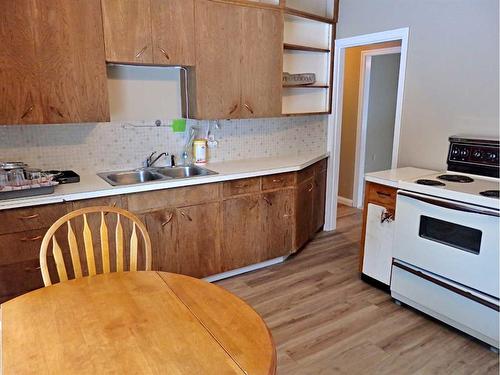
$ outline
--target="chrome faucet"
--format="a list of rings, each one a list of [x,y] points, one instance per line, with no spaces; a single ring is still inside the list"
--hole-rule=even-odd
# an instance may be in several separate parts
[[[147,158],[144,163],[147,168],[153,167],[156,162],[163,156],[168,156],[169,154],[170,153],[164,152],[160,153],[157,157],[153,159],[157,152],[155,151],[154,150]]]

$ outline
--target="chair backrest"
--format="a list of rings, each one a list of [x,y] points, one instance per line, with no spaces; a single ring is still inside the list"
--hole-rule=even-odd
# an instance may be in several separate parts
[[[136,216],[125,210],[114,207],[99,206],[80,209],[67,214],[59,219],[49,228],[42,241],[40,253],[40,263],[42,275],[45,286],[50,286],[52,282],[49,270],[48,257],[49,248],[51,244],[53,260],[60,281],[68,281],[67,265],[71,271],[69,275],[75,278],[80,278],[87,275],[92,276],[98,273],[118,272],[122,272],[127,268],[124,264],[124,257],[129,259],[128,271],[138,271],[138,252],[140,247],[144,251],[145,259],[143,263],[145,270],[151,270],[151,242],[145,226]],[[97,271],[94,247],[95,242],[100,244],[100,257],[101,262]],[[66,263],[60,244],[67,241],[68,248],[71,264],[66,256]],[[116,221],[114,236],[110,235],[107,223]],[[99,237],[95,239],[90,228],[99,229]],[[131,232],[129,244],[125,240],[125,232]],[[67,226],[67,232],[62,237],[60,227]],[[80,260],[80,254],[86,259],[82,272],[82,264]],[[83,239],[83,244],[77,240],[80,232]],[[92,216],[92,225],[88,224]],[[81,231],[74,230],[79,226]],[[56,238],[56,232],[59,237],[59,242]],[[124,253],[128,247],[129,253]],[[142,237],[138,238],[138,232]],[[113,257],[115,262],[110,261]],[[114,247],[110,245],[114,242]],[[63,252],[68,255],[68,251]]]

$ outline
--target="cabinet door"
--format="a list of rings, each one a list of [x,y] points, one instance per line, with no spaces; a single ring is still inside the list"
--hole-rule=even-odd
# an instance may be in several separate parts
[[[180,269],[177,251],[177,235],[178,225],[176,211],[175,209],[163,209],[147,213],[143,215],[152,244],[152,270],[179,273]]]
[[[151,4],[153,47],[153,60],[155,64],[192,66],[195,62],[194,43],[194,0],[151,0]]]
[[[271,259],[290,254],[293,250],[293,216],[294,212],[293,207],[294,189],[286,189],[262,194],[263,203],[262,226],[262,232],[265,233],[266,255],[266,259]]]
[[[18,0],[14,1],[0,0],[0,7],[0,124],[24,124],[43,123],[38,76],[38,62],[35,56],[34,20],[34,0]]]
[[[178,220],[177,242],[178,246],[178,258],[180,267],[179,272],[182,274],[200,278],[222,272],[221,269],[219,222],[220,204],[217,202],[192,206],[177,209],[176,213]]]
[[[266,257],[266,247],[263,242],[266,238],[262,230],[261,222],[261,197],[259,193],[253,195],[230,199],[223,202],[223,244],[222,248],[223,270],[225,271],[242,267],[263,261]]]
[[[280,12],[274,10],[245,7],[243,10],[242,27],[244,38],[242,53],[241,75],[242,101],[242,118],[282,116],[282,86],[283,52],[283,18]]]
[[[241,109],[240,102],[241,89],[240,74],[240,62],[242,38],[241,21],[243,7],[204,0],[197,0],[195,7],[196,35],[196,67],[194,81],[190,83],[195,86],[196,103],[191,106],[193,117],[207,119],[224,119],[239,118]]]
[[[312,234],[313,210],[313,204],[314,184],[313,179],[309,179],[298,185],[296,192],[296,209],[295,218],[296,222],[295,245],[295,249],[297,249],[304,245],[310,238]]]
[[[106,60],[112,62],[153,64],[153,50],[151,28],[151,5],[149,0],[101,0],[102,4],[102,9],[106,55]]]
[[[324,224],[325,209],[326,189],[326,179],[327,177],[326,170],[317,173],[314,178],[314,211],[313,228],[313,232],[318,231]]]
[[[38,16],[32,21],[36,23],[36,56],[40,65],[40,72],[39,76],[44,119],[44,123],[61,123],[100,122],[109,121],[109,109],[107,91],[107,81],[104,54],[104,43],[102,29],[101,9],[99,0],[53,0],[49,1],[37,0]]]

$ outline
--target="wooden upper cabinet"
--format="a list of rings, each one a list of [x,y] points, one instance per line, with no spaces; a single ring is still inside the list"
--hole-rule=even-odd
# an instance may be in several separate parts
[[[267,117],[280,116],[282,112],[282,77],[283,55],[283,15],[278,11],[248,7],[243,7],[242,30],[245,38],[242,50],[241,81],[242,95],[242,118]]]
[[[207,119],[223,119],[240,118],[240,101],[241,84],[240,79],[240,46],[242,42],[241,27],[242,12],[240,7],[229,4],[218,3],[207,0],[197,0],[195,7],[196,35],[196,65],[195,74],[191,79],[190,85],[194,87],[190,100],[193,117]]]
[[[207,0],[197,0],[195,6],[196,67],[189,74],[190,117],[201,119],[224,119],[281,116],[283,18],[279,10],[258,8],[250,6],[225,3]]]
[[[0,124],[29,124],[94,122],[109,121],[109,113],[100,3],[100,0],[75,0],[71,1],[59,0],[46,1],[42,0],[28,0],[12,1],[2,0],[0,16]]]
[[[43,123],[42,111],[38,77],[38,63],[35,50],[35,32],[34,23],[28,21],[35,18],[33,0],[0,0],[0,120],[0,124],[21,124]]]
[[[195,56],[194,51],[194,0],[102,0],[102,8],[106,50],[106,61],[134,64],[161,65],[194,65]]]
[[[159,65],[179,65],[190,66],[195,64],[194,39],[194,0],[151,0],[152,29],[153,51],[153,63]]]
[[[106,54],[106,60],[110,62],[119,62],[145,64],[153,64],[153,44],[151,30],[151,4],[149,0],[101,0]]]
[[[36,55],[40,65],[40,87],[42,95],[44,122],[49,123],[71,123],[109,121],[109,112],[106,70],[104,59],[104,51],[100,0],[53,0],[49,1],[37,0],[38,15],[36,24],[37,30]]]

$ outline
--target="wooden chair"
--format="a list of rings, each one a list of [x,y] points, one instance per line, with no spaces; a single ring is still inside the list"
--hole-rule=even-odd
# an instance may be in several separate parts
[[[100,241],[102,264],[102,274],[111,272],[109,231],[106,221],[111,221],[111,216],[116,215],[116,224],[114,236],[115,248],[116,272],[124,272],[124,250],[125,246],[124,237],[124,224],[123,219],[129,221],[132,226],[129,248],[130,249],[129,266],[129,271],[137,271],[138,265],[138,256],[139,240],[137,232],[139,231],[142,237],[145,256],[145,271],[151,270],[151,242],[145,226],[136,216],[125,210],[114,207],[99,206],[80,209],[67,214],[59,219],[49,228],[42,241],[40,253],[40,263],[42,275],[45,286],[52,285],[47,259],[47,252],[52,242],[52,252],[58,276],[60,281],[68,281],[68,275],[61,247],[56,239],[55,233],[66,224],[67,228],[67,239],[74,278],[80,278],[84,276],[76,234],[71,224],[72,219],[83,217],[83,228],[82,232],[84,253],[86,259],[87,271],[88,276],[97,275],[96,267],[93,237],[87,216],[96,214],[100,215]]]

